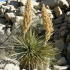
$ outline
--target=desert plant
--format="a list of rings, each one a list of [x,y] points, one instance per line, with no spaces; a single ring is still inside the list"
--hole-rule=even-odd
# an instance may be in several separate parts
[[[45,58],[53,58],[55,55],[55,49],[51,46],[54,46],[49,43],[47,43],[44,47],[44,40],[42,40],[38,38],[37,39],[34,33],[34,31],[33,33],[31,29],[29,30],[28,31],[25,36],[25,40],[23,37],[22,31],[21,33],[16,39],[14,36],[14,46],[16,46],[15,49],[16,47],[15,51],[17,51],[17,53],[12,55],[17,55],[18,60],[20,61],[20,65],[21,69],[24,68],[28,70],[34,70],[32,69],[36,68],[40,70],[46,70],[43,68],[45,68],[47,64],[46,65],[47,61]]]
[[[36,37],[36,35],[34,31],[35,30],[32,30],[30,26],[31,19],[31,15],[30,8],[31,10],[30,5],[30,0],[28,0],[25,7],[25,13],[23,23],[20,28],[21,28],[20,33],[20,35],[19,33],[17,37],[18,38],[14,37],[14,44],[16,53],[11,56],[16,55],[17,55],[18,60],[20,61],[20,65],[21,69],[24,68],[28,70],[34,70],[32,69],[37,68],[39,70],[45,70],[47,63],[47,59],[45,58],[53,58],[54,57],[56,53],[55,54],[55,50],[50,43],[48,43],[49,38],[50,40],[51,33],[53,30],[50,18],[49,17],[48,13],[44,12],[46,11],[44,4],[42,10],[42,15],[44,27],[46,31],[46,35],[45,36],[46,38],[44,41],[44,39],[43,39]],[[44,46],[44,43],[45,41],[46,40],[47,42]]]
[[[34,8],[35,10],[39,10],[40,8],[40,7],[35,5]]]

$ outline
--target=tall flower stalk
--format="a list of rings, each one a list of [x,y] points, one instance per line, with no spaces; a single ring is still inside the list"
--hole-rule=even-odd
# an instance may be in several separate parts
[[[24,17],[23,21],[22,28],[24,35],[24,37],[26,33],[30,26],[30,24],[32,19],[31,8],[31,0],[27,0],[27,2],[25,6],[25,10]]]
[[[41,14],[42,12],[42,19],[44,28],[46,31],[45,36],[45,40],[46,42],[50,39],[50,35],[51,36],[54,29],[53,28],[52,22],[50,17],[48,13],[47,12],[45,5],[43,3]]]
[[[25,40],[25,35],[30,26],[31,21],[32,17],[31,10],[31,0],[27,0],[27,2],[25,6],[25,10],[24,17],[23,21],[22,28],[24,34],[24,38]],[[30,70],[30,58],[29,60],[29,70]]]

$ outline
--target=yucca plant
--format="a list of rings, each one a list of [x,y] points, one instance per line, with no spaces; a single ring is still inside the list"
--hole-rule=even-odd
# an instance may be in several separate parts
[[[45,68],[47,64],[47,59],[45,58],[54,58],[55,54],[55,50],[50,43],[47,43],[44,47],[44,40],[39,39],[41,38],[36,38],[34,31],[33,31],[30,29],[29,29],[25,36],[25,38],[23,38],[23,32],[21,31],[20,35],[16,38],[14,38],[14,42],[15,50],[17,53],[12,55],[17,55],[17,58],[20,62],[20,67],[21,69],[25,68],[27,70],[34,70],[32,69],[37,68],[39,70],[45,70]]]
[[[47,17],[48,13],[46,16],[46,20],[45,17],[46,11],[45,13],[46,9],[45,11],[45,7],[43,4],[42,14],[44,27],[46,31],[46,33],[45,38],[47,39],[41,39],[43,38],[36,37],[36,35],[33,29],[32,30],[30,26],[31,18],[31,14],[30,10],[31,12],[30,4],[30,0],[27,0],[27,2],[25,8],[25,13],[22,25],[21,25],[19,34],[16,34],[19,36],[15,37],[14,38],[14,44],[16,53],[11,56],[16,55],[17,57],[17,58],[20,62],[20,67],[21,69],[25,68],[27,70],[34,70],[32,69],[37,68],[39,70],[46,70],[47,60],[47,58],[53,58],[54,57],[56,53],[55,54],[56,51],[55,50],[49,42],[48,44],[48,41],[51,35],[51,33],[53,30],[52,25],[49,23],[52,21],[48,20],[47,19],[49,18]],[[46,45],[45,42],[44,44],[45,40],[47,40],[47,41]],[[43,10],[44,8],[44,12]],[[48,24],[47,22],[48,21]]]

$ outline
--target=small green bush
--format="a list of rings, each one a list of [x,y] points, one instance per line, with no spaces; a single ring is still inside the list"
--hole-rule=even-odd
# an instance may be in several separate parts
[[[54,46],[50,43],[46,43],[48,44],[44,45],[44,41],[46,40],[42,39],[41,39],[37,37],[37,39],[35,35],[36,35],[34,31],[31,30],[33,29],[29,29],[26,34],[25,37],[25,39],[23,35],[22,30],[21,31],[19,36],[18,34],[18,36],[13,38],[14,40],[14,44],[16,53],[12,55],[17,55],[17,59],[19,60],[20,64],[20,68],[23,69],[24,68],[28,70],[34,70],[32,69],[37,68],[39,70],[45,70],[45,69],[47,65],[47,59],[45,58],[55,58],[56,52],[55,48],[52,47]]]
[[[34,9],[39,10],[40,8],[40,7],[35,5],[34,8]]]

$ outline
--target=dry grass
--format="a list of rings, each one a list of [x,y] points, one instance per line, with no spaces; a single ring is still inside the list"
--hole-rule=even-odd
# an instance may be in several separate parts
[[[44,29],[46,30],[45,37],[45,38],[47,42],[50,38],[50,36],[51,36],[54,29],[53,30],[53,25],[50,17],[46,10],[46,8],[44,4],[43,3],[42,9],[41,13],[42,11],[42,18]]]
[[[24,35],[27,31],[29,29],[32,18],[31,9],[31,0],[27,0],[27,2],[25,6],[25,10],[23,22],[22,26],[23,30]]]

